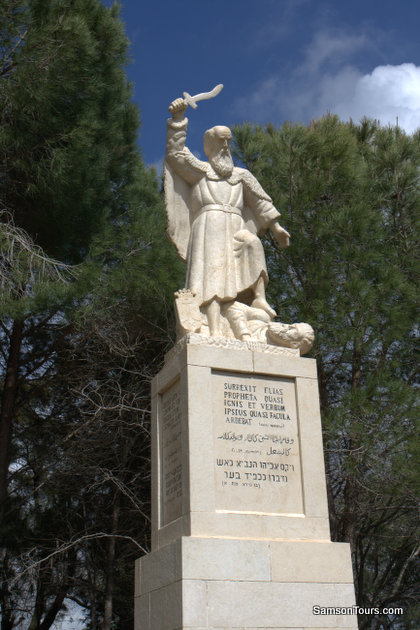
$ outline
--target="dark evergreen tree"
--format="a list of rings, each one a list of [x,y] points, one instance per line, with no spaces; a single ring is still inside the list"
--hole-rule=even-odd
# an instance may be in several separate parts
[[[127,43],[114,9],[106,9],[99,0],[76,0],[71,3],[58,0],[12,0],[0,6],[0,23],[3,42],[0,79],[0,139],[1,159],[0,200],[3,221],[9,219],[19,228],[23,229],[43,251],[32,257],[36,262],[52,255],[66,262],[77,262],[83,259],[92,236],[106,217],[124,209],[124,189],[132,178],[136,159],[135,138],[138,121],[137,113],[130,101],[130,91],[124,73]],[[10,308],[10,292],[2,297],[2,312],[14,316],[14,324],[3,332],[9,339],[8,356],[6,360],[8,375],[3,392],[0,426],[2,445],[0,456],[0,502],[4,504],[8,450],[17,379],[17,359],[22,341],[26,312],[21,299],[28,293],[37,296],[46,292],[40,276],[34,279],[31,268],[27,267],[27,274],[16,278],[14,263],[6,258],[4,264],[17,301],[14,314]]]
[[[2,74],[0,84],[0,134],[1,162],[0,199],[3,207],[12,213],[15,223],[24,229],[47,254],[69,262],[77,262],[83,258],[92,237],[106,216],[121,212],[124,201],[124,190],[136,159],[135,136],[138,123],[137,110],[131,102],[131,90],[125,75],[127,42],[118,19],[116,7],[108,9],[98,0],[10,0],[1,4],[0,21],[3,46]]]
[[[16,628],[49,629],[71,598],[86,609],[90,628],[129,627],[132,616],[132,588],[128,587],[134,559],[147,544],[148,484],[148,405],[146,400],[152,360],[159,361],[168,339],[168,291],[164,280],[178,269],[170,249],[162,248],[164,212],[157,180],[143,166],[135,145],[138,119],[124,71],[127,45],[116,8],[108,9],[98,0],[10,0],[0,6],[1,51],[0,88],[1,147],[0,214],[0,374],[2,394],[0,410],[0,475],[2,534],[0,605],[2,630]]]

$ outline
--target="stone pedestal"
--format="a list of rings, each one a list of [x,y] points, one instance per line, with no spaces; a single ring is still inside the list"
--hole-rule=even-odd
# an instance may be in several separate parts
[[[330,541],[316,369],[314,360],[299,358],[297,351],[267,346],[263,343],[218,340],[189,334],[168,354],[165,366],[152,382],[152,552],[136,563],[135,630],[229,630],[339,628],[357,628],[356,615],[350,613],[355,603],[349,545]],[[327,608],[345,608],[347,614],[320,614]]]

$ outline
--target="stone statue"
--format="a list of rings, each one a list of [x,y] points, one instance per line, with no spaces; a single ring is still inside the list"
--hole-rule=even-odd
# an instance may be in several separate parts
[[[280,215],[267,194],[249,171],[234,166],[229,147],[232,137],[230,129],[224,126],[215,126],[204,133],[204,150],[209,162],[202,161],[193,155],[185,145],[188,120],[185,116],[186,106],[196,107],[195,101],[214,96],[222,89],[221,84],[211,92],[191,97],[188,93],[172,102],[169,108],[172,118],[167,121],[167,140],[165,166],[165,197],[168,221],[168,237],[175,244],[179,257],[187,263],[186,287],[175,294],[179,334],[198,332],[207,336],[234,338],[242,340],[258,339],[270,344],[309,349],[312,344],[308,329],[297,334],[294,327],[292,336],[285,328],[289,325],[272,322],[276,314],[267,302],[265,293],[268,277],[263,247],[259,237],[270,229],[281,248],[289,246],[289,234],[277,221]],[[296,324],[292,326],[309,326],[306,324]]]

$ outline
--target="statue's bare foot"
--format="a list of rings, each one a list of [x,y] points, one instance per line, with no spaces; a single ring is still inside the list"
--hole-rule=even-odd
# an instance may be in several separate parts
[[[214,329],[213,328],[209,328],[209,333],[211,337],[217,337],[219,338],[224,336],[220,328]]]
[[[277,316],[276,312],[272,309],[264,298],[260,296],[260,297],[255,298],[252,303],[252,308],[255,308],[263,310],[273,319]]]

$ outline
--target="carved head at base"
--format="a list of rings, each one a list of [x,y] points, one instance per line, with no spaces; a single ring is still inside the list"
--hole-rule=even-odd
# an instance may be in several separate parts
[[[301,355],[306,354],[312,347],[314,340],[314,332],[312,327],[306,323],[298,323],[288,324],[273,322],[268,325],[267,332],[267,337],[269,342],[286,347],[293,348],[299,348]]]

